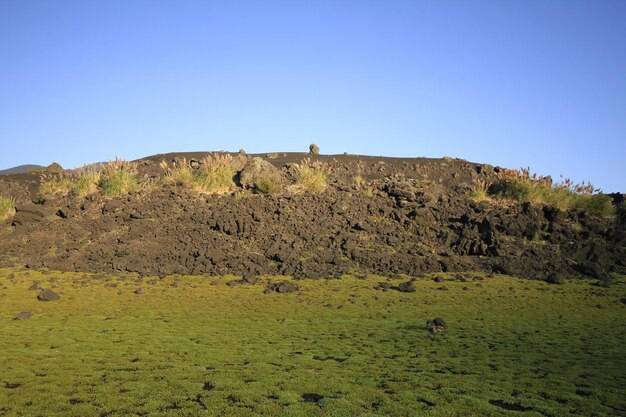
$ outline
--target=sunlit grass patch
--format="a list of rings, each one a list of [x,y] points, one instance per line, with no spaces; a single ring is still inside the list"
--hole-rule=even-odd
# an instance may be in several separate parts
[[[223,194],[232,191],[235,187],[234,176],[235,174],[231,166],[232,158],[229,154],[222,154],[216,153],[205,156],[200,162],[198,170],[192,168],[189,161],[185,158],[176,161],[172,167],[165,161],[160,162],[160,166],[165,172],[163,179],[164,184],[175,185],[194,190],[200,193],[213,194]]]
[[[105,196],[110,197],[117,197],[139,189],[139,184],[136,177],[136,163],[126,161],[117,158],[114,160],[110,161],[102,167],[99,178],[98,187]]]
[[[480,274],[468,275],[465,283],[442,273],[443,283],[418,278],[415,293],[373,290],[382,277],[298,281],[300,293],[263,295],[266,280],[285,277],[264,277],[260,284],[232,287],[224,284],[235,277],[224,277],[214,286],[210,277],[144,277],[139,283],[136,276],[66,274],[0,270],[0,347],[0,407],[6,415],[119,415],[334,416],[378,415],[383,416],[432,416],[571,415],[610,415],[623,406],[626,326],[622,318],[626,307],[621,300],[626,286],[622,277],[610,288],[594,287],[588,282],[569,281],[560,286],[505,277],[486,278]],[[37,292],[27,290],[34,280],[62,295],[60,301],[37,302]],[[443,316],[451,328],[441,335],[427,332],[425,320]],[[21,311],[32,311],[31,320],[12,320]],[[524,412],[506,410],[508,406],[525,408]],[[146,289],[141,296],[132,292],[140,286]]]
[[[214,193],[220,194],[230,192],[235,186],[234,179],[234,172],[231,166],[232,156],[228,154],[211,154],[206,156],[202,159],[196,182],[198,189],[202,192],[211,194]]]

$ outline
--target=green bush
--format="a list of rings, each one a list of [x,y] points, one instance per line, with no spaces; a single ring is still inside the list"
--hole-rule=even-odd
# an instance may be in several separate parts
[[[211,194],[220,194],[229,192],[235,187],[234,178],[234,172],[231,166],[232,157],[228,154],[215,154],[209,155],[202,159],[200,169],[196,176],[195,182],[199,191]]]
[[[270,178],[263,178],[258,181],[255,187],[255,192],[259,194],[271,195],[280,192],[282,186],[278,182]]]
[[[15,213],[15,199],[11,197],[7,198],[8,197],[0,197],[0,223],[3,223],[13,216]]]
[[[316,193],[320,193],[324,192],[328,185],[325,167],[322,162],[312,162],[307,158],[300,164],[296,180],[296,186],[305,191]]]
[[[100,179],[100,173],[92,166],[86,166],[73,172],[66,171],[56,174],[50,178],[42,179],[39,190],[41,194],[48,195],[68,195],[72,193],[80,197],[92,194],[98,191],[98,186]]]
[[[98,185],[98,187],[106,197],[114,197],[124,195],[131,191],[138,190],[139,186],[136,176],[136,164],[118,159],[111,161],[105,165],[100,174]]]
[[[528,168],[519,170],[507,170],[499,174],[499,180],[490,187],[490,193],[497,197],[516,201],[550,205],[565,210],[573,208],[583,209],[593,214],[604,216],[612,216],[615,212],[610,196],[601,193],[591,185],[587,183],[574,184],[571,180],[567,179],[560,183],[553,184],[551,180],[539,177],[535,174],[530,175]]]
[[[229,154],[215,154],[207,155],[200,163],[200,168],[196,170],[193,169],[187,159],[183,158],[176,161],[172,168],[164,160],[160,164],[161,168],[166,171],[163,179],[164,183],[180,186],[202,193],[213,194],[227,193],[235,187],[234,176],[234,172],[231,166],[232,158]]]
[[[593,213],[605,216],[609,216],[614,215],[616,211],[614,206],[613,206],[611,197],[603,194],[598,194],[596,195],[588,196],[582,195],[578,196],[575,202],[575,206]]]

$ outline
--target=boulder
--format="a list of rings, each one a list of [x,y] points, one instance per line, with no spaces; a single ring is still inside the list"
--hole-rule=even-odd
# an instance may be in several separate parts
[[[252,274],[246,274],[242,277],[243,281],[244,281],[249,284],[254,284],[258,281],[258,277]]]
[[[31,318],[32,317],[32,313],[27,311],[21,311],[15,318],[15,320],[26,320]]]
[[[411,281],[413,280],[401,283],[397,286],[397,290],[401,292],[411,293],[416,291],[416,288],[413,281]]]
[[[265,293],[277,292],[280,293],[290,293],[295,292],[299,290],[298,286],[289,281],[283,281],[279,283],[269,283],[265,290]]]
[[[310,144],[309,149],[309,153],[314,155],[318,155],[320,153],[320,149],[319,146],[313,143],[314,144]]]
[[[280,171],[269,162],[259,157],[255,157],[251,159],[244,165],[239,174],[239,182],[243,189],[247,189],[256,190],[261,186],[269,182],[277,185],[281,184],[281,180]]]
[[[438,317],[432,320],[427,320],[426,324],[427,324],[428,329],[433,333],[443,332],[447,330],[448,326],[446,322],[442,319],[442,318]]]
[[[56,293],[49,289],[44,289],[38,294],[37,299],[41,301],[50,301],[59,300],[60,296]]]

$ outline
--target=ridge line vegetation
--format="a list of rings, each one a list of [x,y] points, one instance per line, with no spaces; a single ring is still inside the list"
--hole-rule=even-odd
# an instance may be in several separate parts
[[[535,173],[531,173],[530,167],[517,169],[504,169],[497,173],[497,180],[492,183],[479,179],[473,180],[471,197],[476,201],[482,201],[489,200],[493,197],[505,200],[510,200],[522,203],[543,204],[553,206],[563,210],[575,208],[583,209],[600,216],[612,216],[615,212],[611,197],[602,193],[600,189],[595,187],[589,182],[576,183],[570,179],[561,177],[561,181],[554,183],[550,177],[542,177]]]

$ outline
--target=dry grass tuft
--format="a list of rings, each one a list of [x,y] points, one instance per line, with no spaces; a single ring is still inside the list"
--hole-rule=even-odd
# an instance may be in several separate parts
[[[489,190],[494,196],[521,202],[528,202],[536,204],[545,204],[565,210],[572,208],[579,208],[601,216],[612,216],[615,211],[609,196],[602,194],[600,189],[595,188],[591,183],[574,183],[571,179],[561,177],[561,182],[553,183],[551,177],[540,177],[535,173],[531,173],[530,168],[522,168],[518,170],[505,170],[498,173],[498,180]]]
[[[139,185],[136,176],[136,172],[137,164],[132,162],[128,162],[117,157],[116,159],[108,162],[104,166],[100,172],[100,177],[98,183],[98,187],[105,196],[111,197],[120,196],[139,189]]]
[[[216,153],[205,156],[202,160],[200,168],[196,178],[197,189],[201,192],[211,194],[222,194],[230,192],[235,186],[234,179],[234,172],[231,166],[232,156],[228,154],[222,154]]]
[[[169,166],[166,161],[161,161],[160,167],[165,170],[165,174],[163,180],[165,184],[180,186],[187,188],[193,188],[195,181],[194,173],[187,158],[183,158],[176,161],[173,167]]]
[[[309,158],[305,158],[297,167],[296,187],[303,191],[315,193],[321,193],[325,191],[328,185],[327,180],[327,173],[326,175],[327,168],[325,164],[319,161],[312,162]]]
[[[196,190],[197,192],[209,194],[221,194],[230,192],[235,186],[234,179],[234,172],[231,166],[232,155],[216,153],[210,154],[203,158],[198,169],[194,170],[191,166],[188,160],[184,158],[176,161],[172,168],[164,161],[160,162],[160,167],[165,170],[165,174],[163,178],[164,183],[183,187]]]
[[[491,187],[492,183],[484,180],[478,179],[474,179],[472,183],[472,190],[470,196],[471,199],[477,202],[484,201],[490,201],[491,198],[488,192],[489,188]]]
[[[16,203],[14,197],[0,197],[0,223],[3,223],[13,216],[15,213],[15,205]]]
[[[41,178],[40,193],[47,195],[60,195],[64,196],[72,194],[82,197],[97,192],[101,175],[94,165],[82,167],[74,172],[67,171],[56,174],[49,177],[44,174]]]

